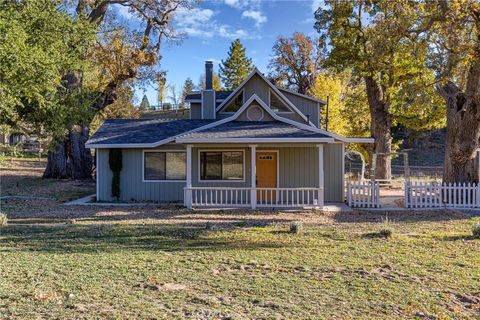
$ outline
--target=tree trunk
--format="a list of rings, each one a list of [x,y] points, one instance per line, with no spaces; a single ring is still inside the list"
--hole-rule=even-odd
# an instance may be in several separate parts
[[[391,126],[391,116],[388,112],[388,104],[384,101],[383,90],[379,84],[371,77],[366,77],[365,79],[367,96],[369,104],[371,119],[371,136],[375,139],[373,151],[376,155],[375,177],[378,179],[391,179],[391,149],[392,145]]]
[[[76,179],[88,179],[92,177],[92,156],[89,149],[85,149],[85,144],[88,139],[89,133],[88,128],[80,128],[79,130],[71,131],[63,142],[57,145],[54,151],[49,151],[47,167],[43,175],[44,178],[50,178],[63,179],[67,178]]]
[[[444,174],[444,183],[451,183],[455,182],[460,183],[467,182],[478,183],[480,180],[480,173],[478,168],[475,164],[476,158],[476,151],[479,147],[480,131],[480,106],[478,98],[469,96],[463,92],[452,82],[446,84],[437,88],[439,92],[446,100],[447,112],[447,132],[445,153]]]

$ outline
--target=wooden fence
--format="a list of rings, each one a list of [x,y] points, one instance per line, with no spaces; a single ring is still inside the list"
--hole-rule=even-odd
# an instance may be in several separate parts
[[[349,182],[347,185],[347,198],[349,207],[366,208],[380,208],[380,186],[378,182],[365,181],[363,182],[358,181],[356,182]]]
[[[462,183],[456,183],[442,184],[434,182],[406,182],[405,187],[405,208],[480,208],[480,184]]]

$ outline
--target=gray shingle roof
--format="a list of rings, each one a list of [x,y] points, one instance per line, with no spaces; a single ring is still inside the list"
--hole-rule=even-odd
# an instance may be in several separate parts
[[[191,139],[213,139],[236,138],[330,138],[330,136],[302,129],[286,123],[275,121],[260,122],[240,121],[231,121],[217,126],[188,134],[180,136],[180,138]]]
[[[184,119],[180,120],[164,119],[107,119],[95,133],[87,142],[87,144],[143,144],[154,143],[173,136],[189,131],[215,121],[213,120],[196,120]]]

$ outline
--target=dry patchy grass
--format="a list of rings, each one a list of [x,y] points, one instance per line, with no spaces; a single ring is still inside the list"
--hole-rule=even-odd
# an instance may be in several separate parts
[[[180,208],[144,207],[106,207],[62,206],[59,197],[48,200],[10,200],[2,203],[2,208],[9,216],[9,226],[0,228],[0,319],[96,319],[100,318],[119,319],[360,319],[478,319],[480,315],[480,241],[471,236],[472,225],[480,221],[480,217],[454,211],[389,213],[389,226],[395,230],[391,238],[374,237],[384,226],[384,214],[363,212],[328,214],[310,212],[294,213],[230,211],[210,211],[192,212]],[[304,232],[295,234],[289,232],[289,223],[301,220]],[[47,185],[57,183],[48,181],[31,189],[53,190]],[[76,191],[75,181],[65,191]],[[22,173],[17,179],[29,178],[29,173]]]

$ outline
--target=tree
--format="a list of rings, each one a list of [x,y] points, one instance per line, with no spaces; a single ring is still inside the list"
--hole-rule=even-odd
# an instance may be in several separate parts
[[[227,90],[234,90],[254,69],[251,58],[246,57],[245,47],[241,43],[240,39],[235,39],[231,44],[229,50],[227,59],[221,61],[219,74],[222,81],[224,85]]]
[[[175,85],[174,86],[173,84],[168,87],[170,92],[170,96],[169,97],[172,103],[172,109],[178,109],[180,102],[180,98],[177,92]]]
[[[154,67],[158,62],[160,57],[159,53],[162,40],[176,40],[180,36],[172,26],[172,16],[177,9],[190,7],[190,2],[185,0],[175,0],[155,1],[151,0],[123,1],[102,0],[98,1],[80,0],[64,2],[68,12],[73,16],[75,21],[81,21],[94,27],[97,34],[97,40],[88,49],[88,54],[81,56],[98,69],[95,77],[73,68],[64,69],[63,80],[68,91],[75,92],[87,89],[94,88],[88,108],[91,114],[84,117],[76,123],[70,122],[63,138],[54,140],[53,150],[49,152],[47,167],[44,174],[44,178],[91,178],[92,160],[90,151],[84,147],[89,135],[88,124],[96,113],[104,109],[115,102],[123,85],[136,81],[147,81],[155,76]],[[115,13],[108,9],[114,4],[123,6],[145,23],[133,25],[143,30],[130,30],[127,25],[119,25],[114,17],[109,19]]]
[[[429,48],[428,43],[412,36],[408,29],[414,28],[418,20],[418,4],[407,0],[397,1],[383,1],[368,2],[357,0],[355,1],[327,1],[326,6],[317,10],[315,14],[316,21],[315,27],[320,34],[320,38],[327,43],[327,58],[326,65],[337,70],[351,69],[355,77],[361,77],[364,81],[370,111],[371,125],[371,134],[375,141],[373,151],[378,154],[376,166],[376,177],[382,179],[391,179],[391,164],[392,140],[391,129],[394,124],[400,123],[417,130],[440,126],[444,124],[443,104],[430,86],[434,79],[434,73],[427,67],[426,58]]]
[[[167,97],[167,91],[168,87],[166,82],[166,78],[165,76],[161,76],[157,78],[157,93],[158,103],[160,110],[163,110],[164,108],[164,104]]]
[[[186,96],[190,93],[194,91],[195,87],[193,81],[189,78],[187,78],[184,83],[182,89],[180,105],[181,108],[185,108],[185,102]]]
[[[475,158],[476,151],[480,146],[479,142],[480,136],[480,2],[473,0],[453,0],[451,1],[443,1],[427,2],[423,4],[418,27],[411,29],[412,34],[418,35],[420,39],[428,39],[431,49],[429,53],[429,60],[437,75],[436,91],[444,98],[446,105],[447,131],[444,166],[444,182],[466,183],[471,182],[480,183],[480,169],[475,170]]]
[[[139,110],[145,111],[146,110],[150,110],[151,108],[149,101],[146,95],[144,94],[141,102],[139,108]]]
[[[218,91],[223,89],[222,85],[221,84],[221,80],[219,76],[216,72],[213,72],[212,82],[213,86],[213,90],[214,90]],[[203,73],[200,77],[198,87],[200,90],[205,89],[206,86],[205,81],[205,74]]]
[[[68,84],[63,78],[65,70],[88,70],[89,66],[82,58],[94,40],[95,30],[85,21],[73,19],[66,11],[58,9],[59,1],[17,1],[1,2],[0,10],[0,122],[14,128],[25,127],[32,134],[47,134],[54,138],[63,136],[66,130],[75,123],[81,123],[89,114],[90,92],[75,90],[68,90]]]
[[[295,32],[291,38],[284,37],[282,36],[278,37],[273,47],[273,57],[270,61],[269,65],[270,73],[269,77],[273,79],[278,84],[298,92],[304,94],[311,88],[320,69],[320,65],[322,60],[322,43],[317,39],[313,39],[300,32]]]

